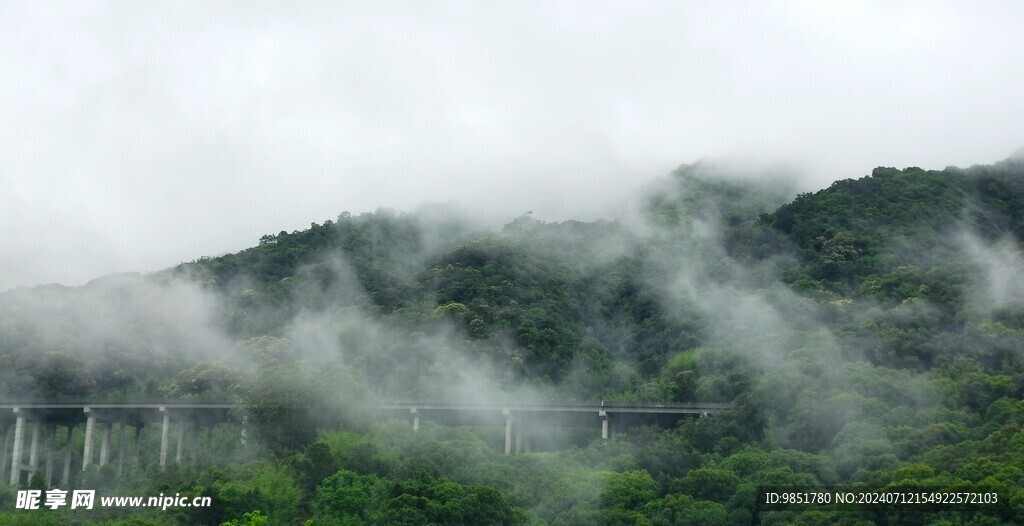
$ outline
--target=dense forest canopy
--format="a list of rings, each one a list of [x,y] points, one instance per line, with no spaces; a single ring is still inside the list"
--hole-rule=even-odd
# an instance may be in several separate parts
[[[784,180],[724,174],[708,163],[685,165],[651,185],[635,214],[610,220],[546,222],[526,213],[493,232],[440,208],[416,214],[382,210],[313,223],[307,230],[264,235],[258,245],[235,254],[207,257],[150,275],[113,275],[77,288],[49,285],[0,293],[0,389],[6,398],[238,398],[252,404],[256,441],[244,447],[218,434],[219,460],[200,467],[152,468],[115,481],[97,470],[84,472],[78,484],[212,495],[219,504],[203,511],[123,516],[79,513],[0,513],[3,523],[192,524],[520,524],[834,524],[843,523],[996,524],[1024,518],[1024,264],[1019,247],[1024,234],[1024,159],[1011,159],[991,165],[940,170],[877,168],[868,176],[800,195]],[[493,450],[478,430],[427,425],[414,435],[408,423],[374,421],[365,408],[383,399],[731,402],[732,410],[710,418],[686,420],[673,429],[634,428],[607,442],[568,432],[558,438],[571,448],[507,457]],[[1006,506],[978,512],[945,511],[913,516],[900,511],[757,512],[756,487],[768,485],[908,484],[964,488],[1005,487]],[[14,488],[3,488],[0,503],[9,510]]]

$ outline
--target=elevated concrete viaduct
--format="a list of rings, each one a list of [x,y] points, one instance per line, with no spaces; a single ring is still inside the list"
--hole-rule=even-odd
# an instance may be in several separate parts
[[[422,419],[446,425],[481,426],[505,426],[504,452],[508,454],[529,451],[531,434],[537,429],[543,427],[600,427],[601,438],[608,439],[613,428],[622,429],[643,425],[675,426],[683,418],[705,416],[729,409],[731,404],[719,403],[654,403],[602,402],[580,403],[496,404],[480,404],[433,402],[396,402],[379,404],[378,410],[381,417],[411,419],[414,430],[418,430]]]
[[[246,409],[240,402],[231,400],[204,400],[200,401],[150,401],[146,402],[82,401],[42,401],[0,402],[0,428],[2,432],[0,454],[0,480],[15,485],[25,483],[34,472],[42,470],[48,485],[53,485],[58,462],[61,469],[60,485],[66,487],[71,480],[73,466],[79,464],[82,471],[95,463],[102,467],[114,463],[116,475],[139,466],[143,433],[158,425],[160,435],[159,466],[197,459],[201,432],[205,430],[206,451],[210,450],[214,427],[228,419],[230,411]],[[592,427],[599,430],[602,439],[609,439],[613,430],[653,424],[671,428],[684,418],[705,416],[729,409],[729,403],[684,403],[670,404],[613,402],[524,404],[520,403],[468,404],[437,402],[395,402],[378,404],[376,408],[381,418],[410,419],[414,430],[419,430],[421,418],[445,425],[487,426],[504,427],[504,453],[509,454],[530,451],[532,439],[542,427]],[[83,429],[84,443],[79,456],[74,446],[75,429]]]
[[[0,404],[0,426],[3,430],[2,445],[0,452],[0,480],[7,480],[13,485],[20,484],[41,468],[48,484],[53,484],[57,450],[62,446],[58,442],[58,430],[64,428],[60,485],[67,486],[71,477],[72,464],[79,460],[83,471],[97,461],[100,467],[116,462],[116,474],[121,475],[125,468],[139,465],[142,434],[146,428],[158,423],[161,435],[159,462],[162,467],[168,462],[171,426],[177,425],[174,461],[180,463],[188,452],[193,460],[197,457],[199,430],[205,428],[207,449],[211,443],[213,427],[227,419],[229,410],[239,406],[236,401],[112,402],[59,402],[33,401]],[[85,438],[81,456],[74,455],[73,440],[75,429],[83,426]],[[117,450],[112,458],[111,447],[116,441]],[[129,446],[127,429],[133,429]]]

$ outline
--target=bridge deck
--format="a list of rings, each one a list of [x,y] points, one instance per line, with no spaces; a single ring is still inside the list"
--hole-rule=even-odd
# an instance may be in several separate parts
[[[388,402],[379,404],[378,408],[382,410],[407,410],[462,411],[498,411],[507,410],[519,412],[573,412],[594,413],[602,411],[610,413],[699,414],[707,414],[729,409],[731,404],[721,403],[633,403],[607,402],[561,403],[463,403],[440,402]]]
[[[657,403],[597,401],[593,402],[479,403],[464,403],[440,401],[400,401],[378,403],[375,408],[380,416],[386,418],[422,418],[448,425],[501,425],[509,418],[545,425],[573,427],[593,425],[597,418],[612,419],[617,425],[630,426],[646,424],[669,426],[688,416],[703,416],[730,409],[730,403]],[[189,414],[198,419],[224,421],[229,410],[247,407],[238,400],[151,400],[129,401],[103,400],[52,400],[0,401],[0,427],[12,420],[16,412],[31,415],[37,420],[65,424],[84,421],[87,412],[105,414],[108,419],[124,420],[138,423],[163,419],[163,413]]]
[[[730,409],[730,405],[721,403],[634,403],[612,402],[552,403],[463,403],[441,402],[388,402],[377,405],[380,416],[395,418],[414,418],[414,427],[420,418],[450,425],[502,425],[508,419],[548,426],[583,427],[595,425],[602,419],[610,419],[621,427],[648,424],[671,426],[687,416],[702,416]]]
[[[194,408],[198,409],[205,408],[229,409],[240,406],[239,401],[225,400],[182,400],[160,401],[126,401],[96,400],[64,401],[30,400],[26,401],[0,401],[0,409],[22,408],[27,410],[32,409],[66,409],[90,407],[100,409],[157,409],[161,407],[174,408]]]

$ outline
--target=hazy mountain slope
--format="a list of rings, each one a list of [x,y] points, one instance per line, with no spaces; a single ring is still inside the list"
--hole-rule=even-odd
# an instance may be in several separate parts
[[[989,166],[978,166],[965,170],[951,168],[941,171],[927,171],[916,168],[901,170],[877,167],[870,176],[855,180],[837,181],[828,188],[812,194],[803,194],[762,219],[762,223],[781,231],[801,249],[805,262],[802,273],[791,274],[791,281],[803,279],[820,280],[833,290],[849,292],[859,286],[868,275],[890,272],[901,265],[936,266],[962,253],[962,236],[967,233],[989,243],[1009,235],[1019,242],[1024,234],[1024,161],[1008,160]]]
[[[259,245],[236,254],[202,259],[150,277],[100,280],[81,289],[41,288],[8,292],[3,298],[5,351],[16,364],[30,356],[96,371],[75,382],[54,382],[51,372],[11,376],[10,386],[60,386],[60,392],[83,392],[98,388],[159,390],[146,372],[107,370],[106,363],[132,364],[137,356],[158,357],[169,365],[164,378],[196,361],[221,361],[240,342],[266,336],[288,340],[298,317],[323,316],[338,321],[338,309],[357,309],[406,335],[446,325],[464,335],[475,352],[519,381],[538,378],[567,385],[566,396],[612,397],[657,376],[672,356],[712,341],[700,302],[673,300],[667,292],[683,268],[699,281],[765,289],[781,279],[822,304],[827,323],[852,342],[864,336],[890,335],[868,352],[878,364],[929,365],[962,343],[970,322],[994,321],[1019,330],[1011,304],[981,307],[1002,249],[992,247],[987,261],[972,250],[971,242],[989,245],[1002,236],[1015,236],[1024,218],[1024,169],[1019,161],[1006,161],[993,166],[939,171],[876,169],[871,177],[841,182],[783,205],[790,188],[780,182],[739,178],[725,179],[704,165],[685,166],[654,185],[637,221],[546,223],[524,215],[498,232],[480,237],[472,225],[440,210],[418,215],[382,211],[313,224],[309,230],[263,236]],[[378,353],[349,336],[348,354],[376,362]],[[404,337],[388,351],[398,358],[412,345]],[[997,368],[1001,360],[987,351],[984,363]],[[920,301],[909,310],[907,300]]]
[[[259,245],[236,254],[202,259],[151,275],[110,276],[78,288],[51,286],[0,293],[0,386],[8,397],[128,397],[240,396],[253,406],[246,420],[261,451],[241,448],[235,439],[217,446],[225,462],[125,481],[157,492],[170,485],[213,496],[223,507],[180,517],[179,523],[228,521],[256,508],[268,510],[277,525],[302,520],[363,522],[424,514],[441,523],[503,520],[510,523],[751,523],[755,498],[758,485],[915,483],[963,488],[1024,487],[1024,462],[1019,451],[1024,421],[1024,261],[1019,248],[1024,199],[1020,161],[961,170],[884,169],[790,201],[790,186],[775,180],[727,177],[704,165],[686,166],[655,183],[635,215],[611,221],[548,223],[525,215],[489,234],[445,213],[344,215],[302,231],[264,236]],[[605,444],[586,432],[547,437],[577,450],[509,458],[494,452],[473,432],[425,425],[414,440],[408,425],[361,419],[372,400],[383,398],[482,400],[586,399],[668,401],[729,400],[733,409],[712,418],[687,420],[674,429],[634,429]],[[1005,508],[986,509],[979,520],[1007,522],[1024,512],[1024,491],[1009,489]],[[844,524],[878,518],[867,512],[820,516]],[[89,484],[121,484],[95,470],[81,474]],[[796,515],[766,511],[761,523],[791,523]],[[965,523],[958,511],[932,518]],[[338,421],[357,433],[335,430]]]

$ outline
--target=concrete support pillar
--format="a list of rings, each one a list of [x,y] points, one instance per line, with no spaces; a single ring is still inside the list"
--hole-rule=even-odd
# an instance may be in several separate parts
[[[419,427],[420,423],[420,418],[418,412],[416,408],[411,408],[410,412],[413,416],[413,428],[414,432],[418,432]]]
[[[103,428],[100,452],[100,467],[105,466],[109,460],[109,453],[111,434],[113,422],[107,421],[103,423]]]
[[[82,467],[83,471],[88,467],[92,460],[94,443],[93,439],[95,423],[95,417],[89,408],[85,408],[85,412],[88,413],[85,432],[85,442],[84,446]]]
[[[21,462],[22,452],[22,446],[25,420],[23,414],[18,414],[15,425],[14,438],[14,444],[12,454],[11,462],[10,485],[18,485],[20,481]]]
[[[169,420],[169,413],[166,412],[166,408],[159,409],[164,412],[162,423],[161,439],[160,458],[160,466],[165,466],[168,448],[169,430],[170,421]]]
[[[512,448],[512,429],[513,421],[512,416],[509,410],[503,410],[503,414],[506,416],[505,433],[505,442],[504,453],[507,455],[511,454]]]
[[[175,462],[180,464],[182,460],[183,448],[184,442],[186,437],[187,423],[183,421],[179,423],[176,450]]]
[[[609,419],[606,411],[604,410],[599,411],[599,415],[601,419],[601,438],[605,440],[609,439]]]
[[[122,475],[123,471],[125,456],[125,449],[126,429],[127,423],[122,421],[119,426],[118,441],[117,464],[116,472],[119,477]]]
[[[62,486],[67,487],[70,482],[70,477],[72,458],[73,432],[75,426],[72,424],[67,426],[67,431],[65,449],[64,462],[61,482]]]
[[[515,450],[516,454],[521,453],[523,449],[523,445],[522,422],[515,426]]]
[[[199,430],[197,425],[193,425],[191,430],[190,437],[190,463],[194,465],[197,461],[198,445],[198,434]]]
[[[0,480],[2,480],[6,472],[8,462],[7,461],[8,458],[7,453],[10,446],[10,440],[11,428],[9,425],[5,427],[2,442],[2,449],[0,449]]]
[[[135,429],[134,441],[133,448],[134,446],[133,455],[133,467],[138,468],[140,464],[141,439],[143,428],[143,424],[139,424]]]
[[[29,464],[34,472],[38,466],[39,444],[41,423],[37,421],[33,423],[30,446]]]
[[[56,454],[57,427],[55,424],[48,427],[47,450],[45,472],[45,478],[47,486],[52,486],[52,479],[54,462],[54,458]]]

